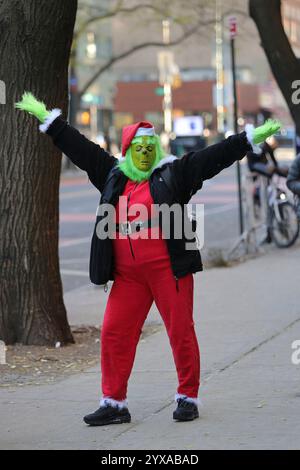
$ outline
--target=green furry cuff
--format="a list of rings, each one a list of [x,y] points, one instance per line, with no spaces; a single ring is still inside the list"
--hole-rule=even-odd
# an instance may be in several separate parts
[[[265,141],[266,139],[280,130],[281,126],[280,122],[275,120],[269,119],[263,124],[263,125],[258,127],[253,130],[253,143],[255,144],[259,144]]]
[[[44,123],[47,118],[50,114],[50,112],[46,109],[46,105],[42,102],[37,100],[31,93],[25,92],[22,97],[21,101],[15,104],[15,108],[25,111],[32,115],[33,115],[42,123]]]

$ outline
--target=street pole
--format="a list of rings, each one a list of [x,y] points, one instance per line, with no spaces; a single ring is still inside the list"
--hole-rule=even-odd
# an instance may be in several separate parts
[[[171,79],[170,72],[169,70],[165,77],[164,86],[163,84],[164,90],[163,106],[164,118],[164,130],[169,142],[170,138],[170,135],[172,131],[172,96]],[[170,42],[170,20],[163,20],[163,41],[166,46],[168,46]]]
[[[96,104],[92,104],[90,107],[90,125],[91,137],[94,142],[96,141],[98,133],[98,107]]]
[[[233,100],[234,122],[234,130],[235,134],[238,134],[238,106],[237,91],[236,74],[235,51],[236,24],[236,19],[231,17],[230,22],[230,35],[231,57],[232,71],[233,93]],[[239,159],[236,163],[237,173],[238,189],[239,211],[239,216],[240,234],[243,234],[244,230],[243,210],[242,201],[242,196],[241,173],[241,169]]]
[[[215,27],[216,31],[216,53],[215,57],[216,67],[216,92],[217,124],[218,134],[224,134],[225,130],[224,102],[224,81],[223,58],[223,33],[222,10],[222,4],[221,0],[216,0],[216,23]]]
[[[77,123],[76,119],[79,108],[78,97],[78,78],[76,72],[76,68],[73,62],[75,61],[76,54],[76,50],[73,50],[71,54],[71,63],[69,75],[69,120],[71,126],[76,127]],[[68,157],[65,163],[65,169],[74,169],[75,166]]]

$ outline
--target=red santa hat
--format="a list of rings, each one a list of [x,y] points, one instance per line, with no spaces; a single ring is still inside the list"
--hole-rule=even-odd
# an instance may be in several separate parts
[[[154,136],[155,134],[155,130],[153,124],[147,121],[142,121],[128,126],[123,127],[122,138],[122,156],[126,157],[125,156],[128,149],[129,148],[134,137],[143,136]]]

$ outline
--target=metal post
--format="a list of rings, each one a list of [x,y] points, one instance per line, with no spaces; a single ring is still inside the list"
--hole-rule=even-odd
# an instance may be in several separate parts
[[[216,54],[215,58],[216,66],[216,92],[217,126],[218,132],[222,135],[225,131],[225,125],[224,102],[224,81],[223,58],[223,31],[222,8],[222,4],[221,0],[216,0]]]
[[[164,128],[165,132],[169,138],[172,131],[172,98],[171,87],[170,83],[165,83],[164,86]]]
[[[163,86],[164,88],[163,109],[164,113],[164,129],[169,141],[170,135],[172,131],[172,93],[171,82],[172,78],[170,69],[165,77],[165,81]],[[163,41],[166,46],[170,44],[170,20],[163,20]]]
[[[238,132],[238,108],[237,93],[236,76],[235,53],[235,39],[232,35],[230,40],[231,48],[231,57],[232,67],[233,89],[233,94],[234,116],[234,129],[236,135]],[[242,202],[241,176],[240,161],[237,161],[236,165],[237,169],[238,190],[239,206],[239,215],[240,233],[241,235],[244,231],[243,209]]]
[[[71,54],[71,66],[69,72],[69,114],[69,122],[71,126],[76,127],[77,125],[77,113],[79,109],[78,90],[78,78],[76,72],[76,68],[73,62],[75,61],[76,54],[76,50],[73,50]],[[68,170],[76,168],[75,166],[69,158],[66,158],[64,168]]]
[[[98,134],[98,109],[97,105],[94,104],[90,106],[90,123],[91,137],[95,142]]]

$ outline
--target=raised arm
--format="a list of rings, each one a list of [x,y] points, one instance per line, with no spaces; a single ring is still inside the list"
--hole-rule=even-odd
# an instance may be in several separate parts
[[[176,175],[178,175],[178,182],[186,194],[192,194],[201,188],[203,180],[210,179],[227,167],[233,164],[235,161],[240,160],[250,151],[269,136],[277,132],[280,127],[278,122],[269,120],[263,126],[231,136],[217,144],[212,145],[203,150],[188,153],[180,159],[174,162],[176,170]]]
[[[98,145],[89,140],[61,117],[62,113],[60,109],[56,109],[48,111],[44,103],[37,101],[33,95],[29,93],[25,93],[21,102],[15,104],[16,108],[34,115],[41,123],[39,127],[40,131],[49,135],[52,139],[55,145],[77,166],[81,169],[87,172],[90,180],[101,192],[109,172],[118,160],[112,156]]]

